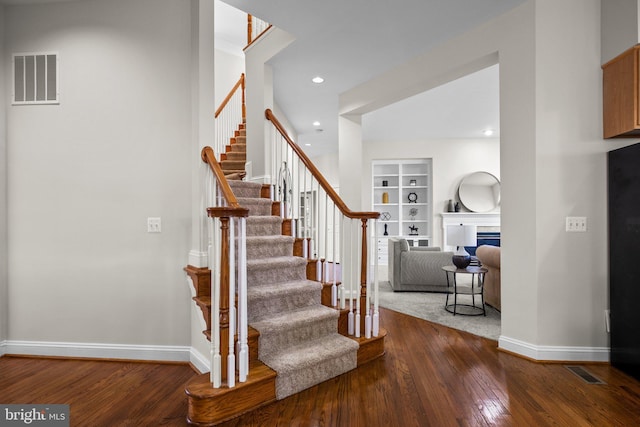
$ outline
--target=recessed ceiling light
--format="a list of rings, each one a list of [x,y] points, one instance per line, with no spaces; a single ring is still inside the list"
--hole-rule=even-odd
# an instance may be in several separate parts
[[[492,129],[487,129],[483,131],[483,134],[486,136],[492,136],[494,132]]]
[[[309,143],[305,143],[305,147],[306,146],[310,147],[312,145]]]
[[[319,126],[322,124],[318,121],[314,121],[313,124],[315,126]]]
[[[313,82],[317,84],[323,83],[324,82],[324,78],[320,77],[321,76],[317,76],[313,78],[312,81]]]

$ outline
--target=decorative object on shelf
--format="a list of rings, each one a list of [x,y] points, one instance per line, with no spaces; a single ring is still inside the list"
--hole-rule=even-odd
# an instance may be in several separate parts
[[[409,234],[413,236],[418,235],[418,228],[414,225],[410,225],[412,226],[409,226],[410,233]]]
[[[384,221],[389,221],[391,218],[391,214],[388,212],[381,212],[380,217],[381,220]]]
[[[382,186],[385,187],[389,186],[388,185],[388,181],[387,180],[383,180],[382,182]]]
[[[382,203],[385,204],[389,203],[389,196],[388,192],[383,192],[382,197]]]
[[[459,202],[456,202],[454,206],[455,213],[456,212],[460,212],[460,206]]]
[[[388,234],[388,228],[387,230],[388,224],[384,224],[384,230],[383,235],[387,236]]]
[[[500,181],[494,175],[483,171],[470,174],[465,177],[460,184],[458,190],[458,195],[461,202],[466,208],[472,212],[488,212],[493,210],[499,206],[500,202]]]
[[[411,179],[409,185],[412,186],[416,186],[417,182],[416,179]]]
[[[449,199],[447,206],[447,212],[454,212],[454,204],[452,199]]]
[[[410,208],[409,211],[409,217],[410,215],[413,221],[418,213],[418,209],[416,208]]]
[[[467,246],[477,246],[477,227],[474,225],[461,225],[449,225],[446,230],[447,244],[458,247],[452,258],[452,261],[455,266],[460,269],[464,269],[468,267],[472,258],[466,251],[464,247]]]
[[[416,193],[414,192],[410,192],[408,195],[408,199],[409,203],[417,203],[417,198],[418,198]]]

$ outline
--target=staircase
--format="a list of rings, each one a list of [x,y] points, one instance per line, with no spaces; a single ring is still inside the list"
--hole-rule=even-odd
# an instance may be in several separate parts
[[[271,213],[279,211],[279,207],[266,197],[261,184],[232,180],[229,184],[241,205],[249,209],[247,221],[247,262],[248,288],[250,367],[249,380],[245,383],[237,383],[235,388],[212,389],[208,373],[197,377],[185,387],[189,402],[188,422],[193,425],[214,425],[271,402],[289,396],[353,369],[359,365],[384,354],[383,334],[376,340],[363,340],[346,337],[346,311],[323,305],[328,287],[307,277],[315,277],[315,262],[301,257],[301,244],[296,244],[296,238],[282,234],[287,230],[287,221]],[[208,329],[202,332],[209,338],[211,314],[210,286],[205,272],[186,268],[196,287],[195,303],[201,308]]]
[[[230,138],[230,143],[225,148],[226,152],[220,154],[220,163],[225,175],[229,179],[238,179],[245,176],[246,150],[246,134],[245,123],[241,123],[235,132],[234,136]]]
[[[243,74],[216,113],[216,123],[221,131],[216,137],[216,151],[206,146],[201,153],[203,161],[209,164],[215,184],[208,213],[212,219],[214,238],[210,241],[221,267],[214,270],[189,266],[185,268],[195,288],[194,301],[201,310],[207,327],[203,332],[212,345],[212,374],[200,374],[186,385],[185,392],[188,398],[188,421],[190,425],[207,426],[216,425],[277,400],[282,399],[342,374],[383,355],[386,331],[378,327],[371,335],[372,323],[367,290],[363,287],[366,282],[366,248],[367,224],[380,215],[376,212],[351,212],[313,165],[286,135],[283,128],[268,109],[265,113],[283,139],[274,156],[276,165],[287,164],[281,153],[297,159],[296,170],[313,175],[309,185],[293,182],[288,191],[271,192],[283,183],[261,184],[245,182],[246,140],[244,97],[244,76]],[[314,188],[313,179],[322,180],[315,185],[320,199],[327,192],[323,223],[315,225],[317,230],[326,230],[330,199],[332,207],[334,249],[337,245],[335,234],[337,229],[349,236],[357,236],[361,227],[362,242],[350,244],[344,249],[358,254],[353,257],[362,261],[360,266],[351,265],[347,276],[351,289],[342,293],[340,305],[336,302],[340,273],[336,274],[336,265],[343,269],[342,258],[326,252],[328,234],[324,238],[323,250],[314,245],[305,219],[306,230],[298,230],[301,219],[281,218],[288,201],[282,195],[307,194]],[[246,258],[239,256],[238,244],[232,244],[231,236],[238,236],[239,219],[246,227]],[[240,298],[240,287],[230,287],[230,276],[240,281],[239,271],[246,272],[246,294]],[[215,308],[216,318],[212,319],[212,278],[221,290]],[[244,328],[236,328],[236,310]],[[229,224],[235,224],[235,233],[230,233]],[[229,300],[229,288],[237,301]],[[247,269],[238,266],[241,257]],[[337,209],[345,219],[335,217]],[[272,178],[278,176],[277,171],[271,171]],[[246,301],[246,308],[237,305]],[[248,354],[248,375],[245,369]],[[368,331],[361,337],[360,331]]]

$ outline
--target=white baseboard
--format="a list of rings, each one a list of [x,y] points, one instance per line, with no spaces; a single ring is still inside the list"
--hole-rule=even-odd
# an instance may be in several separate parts
[[[208,252],[202,252],[195,250],[191,250],[188,255],[188,261],[189,265],[199,268],[208,267]]]
[[[610,358],[610,347],[579,347],[557,346],[538,346],[522,341],[502,336],[498,340],[499,348],[538,361],[560,361],[583,362],[609,362]]]
[[[185,346],[162,346],[83,343],[49,342],[21,341],[13,341],[9,340],[0,345],[0,352],[7,355],[11,354],[20,355],[83,358],[116,359],[154,361],[191,362],[191,347]]]
[[[0,356],[7,355],[45,356],[56,357],[135,360],[150,361],[189,362],[201,373],[210,372],[210,364],[207,357],[192,347],[182,346],[157,346],[135,345],[105,344],[72,343],[50,342],[13,341],[0,341]]]
[[[190,350],[190,361],[193,366],[201,373],[210,372],[210,363],[208,359],[193,347]]]

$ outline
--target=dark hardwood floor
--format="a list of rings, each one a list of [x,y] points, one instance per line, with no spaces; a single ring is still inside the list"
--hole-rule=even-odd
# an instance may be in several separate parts
[[[325,383],[222,424],[226,427],[247,426],[579,426],[635,426],[640,424],[640,383],[606,364],[583,365],[589,372],[607,384],[589,385],[561,364],[545,364],[535,363],[497,350],[496,342],[387,310],[381,310],[381,322],[388,332],[384,357]],[[71,405],[71,426],[185,426],[186,407],[183,384],[195,374],[188,366],[144,363],[20,358],[7,356],[0,358],[0,403],[67,403]]]

